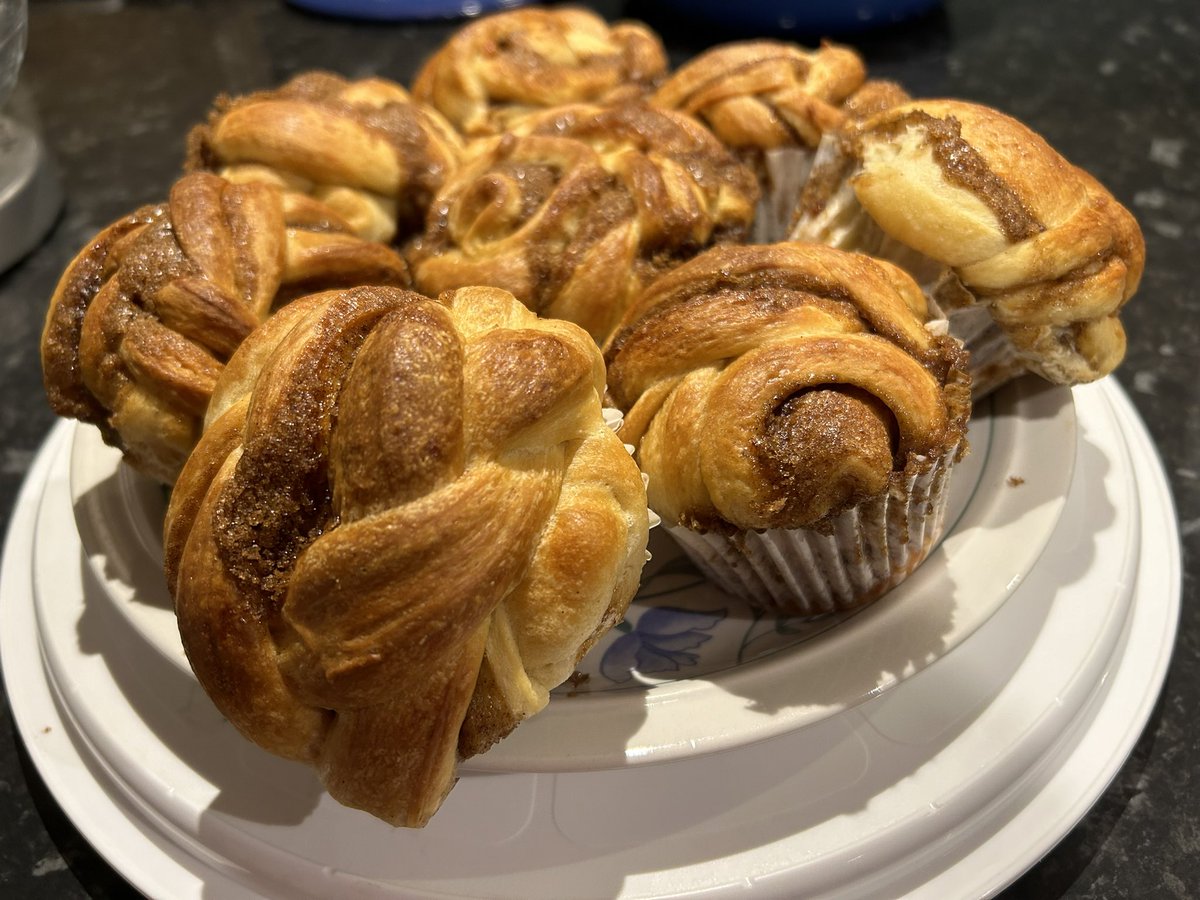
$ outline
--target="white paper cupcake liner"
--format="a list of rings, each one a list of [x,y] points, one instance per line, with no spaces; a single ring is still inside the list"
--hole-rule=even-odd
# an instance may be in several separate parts
[[[810,170],[814,185],[801,187],[796,196],[797,206],[804,191],[816,188],[823,196],[811,199],[820,201],[820,209],[811,213],[803,208],[795,208],[789,228],[789,239],[821,243],[838,249],[855,250],[868,246],[883,233],[863,211],[846,177],[852,172],[839,140],[834,135],[825,135],[815,151]]]
[[[699,533],[679,526],[663,525],[703,573],[718,586],[758,607],[786,615],[810,617],[850,609],[872,602],[904,579],[925,559],[943,532],[950,471],[957,456],[957,446],[884,494],[833,517],[827,529],[773,529],[761,532],[739,532],[731,536],[717,533]]]
[[[972,399],[977,401],[1014,378],[1028,371],[1028,367],[1020,357],[1014,343],[1002,327],[996,322],[987,306],[979,304],[942,312],[948,324],[950,334],[961,341],[970,355],[967,368],[971,378]]]
[[[601,410],[605,424],[614,432],[618,432],[623,423],[623,412],[616,408],[604,406]]]
[[[797,200],[813,166],[815,150],[805,147],[785,147],[765,151],[759,163],[761,194],[756,210],[754,223],[751,234],[751,242],[762,244],[773,243],[786,239]]]
[[[623,423],[623,413],[620,409],[604,406],[601,411],[606,425],[614,432],[618,434]],[[661,517],[651,509],[648,509],[648,528],[653,529],[662,523]],[[624,442],[623,447],[632,457],[635,453],[635,446]],[[644,487],[648,488],[649,476],[642,471],[641,476]],[[648,550],[645,555],[648,562],[651,558],[651,554]]]
[[[962,342],[970,355],[968,369],[972,379],[972,395],[977,400],[1027,370],[1010,339],[994,319],[986,303],[979,303],[957,280],[948,267],[891,238],[863,209],[848,180],[843,180],[831,191],[819,213],[798,215],[790,232],[791,239],[818,242],[843,250],[861,253],[896,264],[913,276],[930,302],[935,319],[946,319],[948,333]],[[944,279],[952,279],[958,292],[971,299],[969,303],[952,309],[938,304],[936,299]],[[827,138],[819,147],[813,166],[814,171],[838,165],[839,148],[836,141]]]
[[[847,177],[843,177],[823,200],[820,210],[814,213],[798,210],[788,232],[790,239],[814,242],[850,252],[858,252],[894,263],[910,273],[928,295],[946,270],[945,266],[890,237],[862,207]],[[852,174],[849,168],[842,164],[842,153],[839,142],[831,136],[825,136],[817,149],[812,166],[813,177],[820,180],[828,170],[846,169],[845,176]]]

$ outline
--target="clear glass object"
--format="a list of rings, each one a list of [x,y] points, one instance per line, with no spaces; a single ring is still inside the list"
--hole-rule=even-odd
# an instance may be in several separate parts
[[[16,82],[25,49],[27,25],[27,0],[0,0],[0,108],[6,102]]]
[[[24,120],[26,116],[9,116],[4,111],[16,83],[25,51],[27,27],[27,0],[0,0],[0,273],[4,272],[40,243],[55,221],[62,204],[61,188],[42,141],[33,124]]]

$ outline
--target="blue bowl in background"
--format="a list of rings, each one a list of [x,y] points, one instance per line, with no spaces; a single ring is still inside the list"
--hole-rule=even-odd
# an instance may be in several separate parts
[[[656,5],[673,9],[679,13],[703,18],[712,23],[733,27],[740,31],[752,31],[764,33],[793,31],[808,34],[826,34],[856,32],[897,23],[927,13],[940,5],[940,0],[655,0]],[[630,4],[635,15],[637,4]]]
[[[288,0],[292,5],[309,11],[331,16],[382,21],[445,19],[474,16],[484,13],[513,8],[524,4],[528,0]]]
[[[732,27],[742,32],[773,33],[791,31],[812,34],[855,32],[896,23],[926,13],[939,5],[942,0],[652,0],[651,5],[719,25]],[[329,16],[388,21],[444,19],[468,17],[524,5],[530,0],[287,0],[293,6]],[[639,2],[629,2],[623,12],[637,18]]]

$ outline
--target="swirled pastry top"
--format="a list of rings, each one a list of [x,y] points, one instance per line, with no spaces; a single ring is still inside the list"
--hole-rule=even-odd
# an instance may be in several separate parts
[[[406,263],[388,248],[361,240],[333,211],[313,199],[264,184],[233,184],[211,174],[197,173],[183,177],[172,187],[168,203],[143,208],[105,228],[77,255],[64,272],[51,299],[41,341],[44,381],[51,405],[58,414],[98,425],[108,442],[122,449],[128,462],[141,472],[170,483],[194,443],[216,378],[233,350],[277,305],[307,291],[348,284],[409,284]]]
[[[646,95],[666,72],[668,59],[658,37],[646,26],[629,21],[610,25],[591,11],[573,8],[547,9],[529,8],[490,15],[460,29],[423,67],[412,84],[415,97],[439,110],[462,132],[470,137],[501,133],[515,117],[535,110],[577,103],[620,103]]]
[[[610,400],[626,414],[621,436],[636,446],[638,461],[649,476],[651,506],[669,522],[697,530],[819,527],[822,521],[863,500],[884,493],[894,481],[961,447],[970,405],[964,355],[958,342],[925,329],[925,299],[916,284],[896,266],[818,245],[786,244],[714,248],[661,277],[636,300],[607,349]]]
[[[600,342],[610,333],[634,293],[652,278],[711,244],[742,239],[752,221],[758,190],[754,176],[700,124],[686,115],[637,103],[611,107],[586,105],[565,107],[520,119],[509,134],[492,139],[449,180],[433,204],[425,233],[407,252],[418,288],[428,294],[468,284],[491,284],[508,290],[540,314],[567,319],[583,326]]]
[[[213,171],[232,181],[264,180],[315,197],[338,212],[365,239],[387,242],[419,226],[432,196],[458,164],[462,150],[461,139],[439,113],[414,101],[402,86],[378,77],[351,81],[327,72],[310,72],[297,76],[279,88],[236,98],[220,97],[206,124],[194,128],[188,139],[188,168]]]
[[[650,99],[653,104],[686,112],[702,120],[726,145],[740,149],[766,150],[790,146],[815,147],[824,133],[839,126],[844,116],[839,105],[863,83],[866,68],[854,50],[826,43],[813,52],[792,44],[772,41],[748,41],[722,45],[698,56],[674,72]]]
[[[1066,161],[1039,136],[1018,121],[986,107],[952,100],[931,100],[900,104],[865,122],[850,140],[858,167],[850,182],[861,206],[889,236],[950,268],[974,299],[987,305],[1029,369],[1058,384],[1090,381],[1110,372],[1124,356],[1125,338],[1117,313],[1138,287],[1144,264],[1144,243],[1135,219],[1093,177]]]
[[[549,690],[568,677],[584,651],[625,613],[645,559],[647,512],[640,471],[602,416],[603,360],[587,334],[570,323],[538,319],[503,290],[464,288],[435,301],[393,288],[358,288],[303,297],[271,319],[242,345],[216,387],[207,428],[174,489],[165,527],[166,568],[185,649],[200,682],[224,715],[250,739],[274,753],[313,764],[334,798],[398,825],[422,826],[453,784],[456,759],[481,752],[547,703]]]

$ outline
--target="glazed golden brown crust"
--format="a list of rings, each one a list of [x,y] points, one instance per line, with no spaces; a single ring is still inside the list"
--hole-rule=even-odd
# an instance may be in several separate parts
[[[309,72],[296,77],[280,88],[236,98],[220,97],[206,124],[194,128],[188,139],[188,169],[214,171],[233,181],[266,181],[316,198],[339,213],[365,239],[385,242],[404,237],[421,222],[432,196],[461,160],[461,139],[437,112],[415,102],[400,85],[376,77],[353,82],[326,72]]]
[[[1066,161],[1039,136],[1015,120],[988,108],[957,101],[918,101],[893,108],[866,122],[855,138],[859,167],[851,185],[864,209],[891,237],[948,266],[973,299],[984,304],[1012,341],[1022,365],[1052,381],[1069,384],[1093,380],[1113,370],[1124,355],[1125,336],[1117,314],[1136,289],[1144,266],[1144,242],[1135,220],[1094,178]]]
[[[469,287],[436,301],[390,288],[359,288],[302,298],[253,334],[232,361],[213,398],[214,419],[176,484],[165,526],[166,567],[185,648],[199,680],[224,714],[248,737],[273,752],[314,764],[334,798],[399,825],[424,825],[452,785],[457,758],[484,750],[548,701],[548,691],[566,678],[586,648],[625,613],[645,557],[647,513],[640,472],[600,414],[603,364],[593,341],[570,323],[540,320],[501,290]]]
[[[824,133],[839,126],[843,118],[839,104],[862,84],[866,71],[860,58],[852,50],[826,43],[813,52],[795,45],[771,41],[748,41],[723,45],[698,56],[677,70],[652,96],[652,104],[682,111],[701,119],[726,145],[739,149],[766,150],[791,146],[815,147]]]
[[[844,122],[854,123],[864,121],[897,106],[910,102],[912,98],[902,86],[895,82],[883,79],[868,79],[842,102],[840,109]]]
[[[472,137],[501,133],[514,118],[541,109],[579,103],[619,103],[645,96],[667,70],[666,56],[658,37],[642,24],[629,22],[610,25],[594,13],[584,9],[564,8],[556,9],[521,9],[489,16],[464,27],[422,67],[413,84],[414,97],[436,108],[463,133]]]
[[[264,184],[236,185],[200,172],[183,178],[173,186],[168,204],[146,208],[109,226],[81,251],[62,276],[49,306],[41,344],[44,379],[51,406],[61,415],[96,424],[136,469],[167,483],[173,480],[196,438],[211,392],[223,365],[239,344],[279,304],[302,292],[351,283],[408,284],[408,272],[403,260],[387,248],[359,240],[333,212],[314,201]]]
[[[432,207],[426,232],[408,251],[418,289],[428,294],[471,284],[491,284],[510,291],[540,314],[575,321],[600,341],[610,333],[633,295],[654,277],[710,245],[743,238],[752,219],[758,191],[753,176],[698,123],[684,115],[635,103],[616,107],[572,106],[526,117],[514,125],[514,132],[492,140],[447,183]]]
[[[625,414],[622,437],[637,447],[637,459],[650,478],[650,505],[669,522],[697,530],[817,527],[822,520],[887,489],[893,480],[960,446],[969,409],[963,355],[956,342],[931,335],[923,326],[925,302],[916,284],[895,266],[816,245],[792,244],[714,248],[660,279],[639,298],[607,350],[610,398]]]

